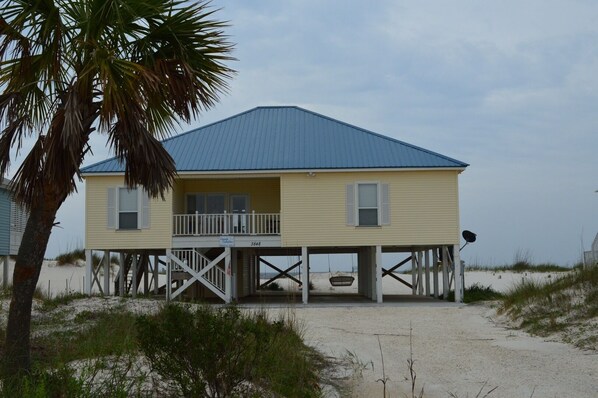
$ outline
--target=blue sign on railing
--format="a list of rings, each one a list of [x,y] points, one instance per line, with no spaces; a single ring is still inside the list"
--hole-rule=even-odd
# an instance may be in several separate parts
[[[220,235],[219,243],[221,247],[234,247],[235,245],[235,241],[234,236],[222,235],[221,237]]]

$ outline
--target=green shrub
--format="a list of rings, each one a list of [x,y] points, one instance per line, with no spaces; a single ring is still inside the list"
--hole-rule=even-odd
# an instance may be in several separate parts
[[[216,309],[209,307],[201,307],[194,311],[175,305],[168,305],[156,316],[141,316],[137,323],[140,347],[155,371],[178,392],[184,396],[200,397],[263,396],[265,391],[284,396],[318,396],[316,356],[307,348],[289,322],[281,321],[270,323],[263,314],[244,315],[235,307]]]
[[[274,281],[267,285],[266,285],[265,289],[267,290],[274,291],[282,291],[284,290],[278,283]]]
[[[66,367],[62,367],[51,372],[36,370],[29,375],[20,379],[6,380],[2,383],[1,396],[6,398],[13,397],[31,398],[54,397],[83,397],[83,383],[75,378],[72,371]]]
[[[464,290],[463,303],[469,303],[501,299],[503,297],[502,293],[496,291],[490,286],[484,286],[479,283],[475,283]],[[450,290],[448,300],[450,301],[454,301],[454,290]]]
[[[502,293],[495,290],[490,286],[484,286],[479,283],[475,283],[467,288],[464,292],[464,302],[469,303],[482,301],[497,300],[503,297]]]
[[[85,249],[76,249],[69,252],[64,253],[60,254],[55,258],[57,265],[61,265],[74,264],[78,260],[85,260]]]
[[[576,267],[577,265],[571,268],[549,263],[534,264],[526,260],[520,260],[510,265],[496,266],[485,266],[478,264],[469,265],[464,268],[468,271],[509,271],[521,273],[522,272],[565,272],[570,271]]]
[[[85,249],[81,248],[64,253],[60,254],[54,259],[59,266],[75,264],[79,260],[85,261],[86,259]],[[93,253],[92,258],[92,263],[96,268],[102,259],[97,253]],[[113,253],[110,258],[110,264],[119,264],[119,256]]]
[[[78,292],[68,293],[64,293],[62,292],[53,297],[46,297],[40,293],[40,297],[33,296],[43,301],[41,311],[49,311],[54,309],[59,306],[66,305],[75,300],[89,297],[86,294]]]
[[[13,398],[13,397],[30,398],[63,397],[74,398],[135,397],[152,396],[149,391],[145,391],[140,387],[146,378],[146,374],[130,373],[134,357],[119,358],[100,359],[80,364],[76,366],[60,365],[52,369],[42,370],[36,369],[30,374],[19,379],[7,380],[0,384],[0,397]]]
[[[116,308],[102,311],[84,311],[75,316],[70,327],[64,327],[50,333],[44,333],[34,339],[34,344],[42,349],[32,353],[32,359],[36,361],[39,366],[53,367],[62,364],[85,359],[127,355],[137,352],[136,325],[137,316],[133,313]],[[59,325],[67,323],[59,317],[53,322]]]

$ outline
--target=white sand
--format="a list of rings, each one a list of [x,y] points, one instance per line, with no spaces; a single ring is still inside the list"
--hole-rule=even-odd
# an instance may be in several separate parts
[[[382,346],[388,390],[393,398],[410,395],[410,384],[407,362],[409,356],[410,326],[413,334],[411,339],[415,364],[417,391],[424,387],[426,397],[448,397],[452,393],[459,397],[474,397],[486,382],[482,396],[492,388],[498,387],[489,397],[549,397],[598,397],[598,353],[579,350],[567,344],[546,341],[517,330],[510,330],[494,319],[495,311],[483,305],[458,305],[441,301],[421,302],[404,301],[399,303],[353,305],[341,304],[323,304],[297,305],[285,308],[268,307],[273,314],[280,312],[293,313],[304,327],[306,341],[325,354],[336,358],[345,363],[339,374],[347,376],[342,370],[351,368],[346,352],[353,352],[360,363],[368,365],[359,378],[357,371],[354,378],[343,383],[353,385],[356,397],[382,396],[382,382],[375,382],[382,377],[382,365],[379,342]],[[39,286],[45,289],[49,279],[54,295],[66,288],[67,280],[70,290],[82,291],[84,267],[59,267],[49,263],[42,270]],[[519,274],[508,272],[476,272],[466,272],[466,286],[478,282],[502,291],[523,278],[552,279],[557,274]],[[331,289],[327,273],[311,275],[316,291],[335,293],[356,291],[356,282],[352,287]],[[97,298],[77,301],[71,305],[89,310],[119,303],[118,299],[103,300]],[[384,278],[384,294],[410,294],[410,289],[388,278]],[[136,302],[155,309],[160,305],[153,300],[140,300]],[[134,304],[133,309],[138,312],[144,309]],[[410,282],[411,275],[404,275],[404,279]]]
[[[446,397],[453,393],[460,397],[474,397],[486,381],[485,391],[498,387],[489,397],[530,397],[534,391],[534,397],[598,397],[598,354],[581,351],[562,343],[548,342],[519,331],[509,330],[497,325],[489,317],[495,313],[484,306],[462,306],[437,302],[433,304],[416,304],[315,308],[302,306],[295,309],[295,314],[305,325],[307,342],[333,357],[341,358],[351,351],[364,363],[373,363],[354,384],[356,397],[382,396],[382,383],[375,381],[382,378],[382,364],[378,336],[384,356],[387,385],[393,397],[403,396],[411,391],[407,363],[409,357],[410,325],[413,331],[412,339],[414,366],[418,392],[424,385],[426,397]]]
[[[44,261],[37,286],[45,292],[49,292],[53,295],[66,292],[84,292],[85,269],[83,261],[73,265],[58,266],[55,261]],[[467,287],[479,282],[484,286],[492,286],[495,290],[504,292],[515,283],[527,278],[539,281],[547,281],[558,277],[561,273],[523,273],[483,271],[467,271],[465,275],[465,283]],[[322,293],[357,293],[357,281],[350,287],[331,287],[328,278],[334,274],[324,273],[312,273],[309,278],[315,286],[315,292]],[[384,294],[411,294],[411,289],[387,276],[383,278],[383,288]],[[285,290],[298,291],[297,286],[290,279],[278,279],[277,281]],[[111,266],[111,289],[113,289],[113,281],[118,272],[118,266]],[[12,279],[14,261],[9,261],[9,284]],[[399,276],[411,284],[411,274],[399,274]],[[100,282],[103,286],[103,270],[100,270]],[[94,293],[99,293],[97,286],[94,286]],[[440,289],[442,289],[442,281],[440,281]]]
[[[84,292],[84,287],[85,271],[84,262],[80,262],[75,265],[70,265],[58,266],[55,261],[44,261],[40,274],[37,286],[45,293],[49,292],[53,297],[58,294],[80,292]],[[12,276],[14,268],[14,263],[11,259],[9,262],[9,283],[12,283]],[[118,271],[118,266],[111,268],[111,284]],[[94,293],[98,293],[97,285],[93,290]],[[100,276],[100,280],[103,285],[103,276]],[[103,275],[103,270],[101,270],[99,275]],[[110,288],[113,289],[113,283]]]
[[[299,321],[304,325],[306,341],[327,355],[349,362],[348,352],[353,353],[360,363],[367,366],[362,375],[349,381],[356,397],[383,397],[383,385],[378,380],[384,377],[379,343],[384,356],[384,372],[387,378],[387,392],[393,397],[412,396],[407,362],[410,350],[410,326],[412,330],[412,342],[417,394],[424,386],[425,397],[476,397],[482,388],[481,397],[497,386],[488,397],[571,397],[598,397],[598,353],[579,350],[570,345],[548,341],[517,330],[507,329],[505,324],[496,319],[496,311],[484,305],[459,305],[442,301],[416,302],[407,300],[397,303],[354,305],[324,304],[297,305],[291,308]],[[526,278],[542,281],[556,278],[564,274],[495,272],[466,272],[466,286],[478,283],[504,292],[514,284]],[[311,274],[315,292],[357,293],[356,282],[352,287],[332,288],[328,281],[329,274]],[[411,294],[411,289],[389,278],[383,278],[385,294]],[[279,284],[296,290],[296,284],[282,279]],[[410,283],[411,275],[401,275]],[[289,309],[278,309],[285,312]]]
[[[527,279],[531,279],[540,282],[550,281],[567,273],[518,273],[507,271],[496,272],[492,271],[466,271],[465,276],[465,286],[468,287],[476,283],[485,287],[490,286],[495,290],[501,292],[505,292],[515,284]],[[334,287],[330,285],[329,278],[337,273],[310,273],[310,280],[314,286],[313,291],[319,293],[329,293],[334,294],[338,293],[353,294],[357,294],[357,278],[351,287]],[[390,277],[387,276],[383,278],[383,291],[385,295],[408,295],[412,294],[411,289]],[[289,279],[284,278],[275,281],[286,290],[294,291],[298,290],[296,283]],[[396,274],[410,284],[412,279],[411,274]],[[439,283],[440,293],[442,290],[442,275],[438,275],[440,279]],[[431,280],[430,285],[433,289],[433,276],[431,275]],[[342,275],[352,275],[348,273],[342,273]],[[354,273],[353,277],[358,277]],[[266,281],[262,279],[262,283]]]

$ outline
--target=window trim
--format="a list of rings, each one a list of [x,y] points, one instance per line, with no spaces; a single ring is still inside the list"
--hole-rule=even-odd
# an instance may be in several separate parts
[[[115,211],[116,215],[116,231],[131,231],[140,230],[141,221],[141,210],[142,204],[141,195],[142,189],[141,191],[138,187],[132,188],[125,186],[117,186],[116,189],[116,207]],[[137,208],[135,212],[137,214],[136,221],[136,226],[133,228],[121,228],[120,223],[120,213],[134,213],[131,211],[121,211],[120,206],[120,189],[125,189],[131,191],[136,191],[136,202]]]
[[[354,199],[355,207],[355,227],[381,227],[381,183],[378,181],[357,181],[354,183],[356,188],[354,193],[355,197]],[[361,207],[359,201],[359,191],[361,185],[376,185],[376,207]],[[376,209],[377,213],[377,219],[376,224],[366,225],[360,224],[360,219],[359,215],[361,209]]]

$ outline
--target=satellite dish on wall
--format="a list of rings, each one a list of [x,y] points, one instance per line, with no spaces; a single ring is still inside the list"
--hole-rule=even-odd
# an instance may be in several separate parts
[[[467,247],[467,244],[475,242],[476,240],[477,235],[474,233],[468,230],[464,230],[462,233],[462,236],[466,242],[459,250],[460,252],[466,245]]]
[[[468,230],[464,230],[462,233],[462,236],[467,243],[472,243],[476,241],[476,239],[477,235],[474,233]]]

